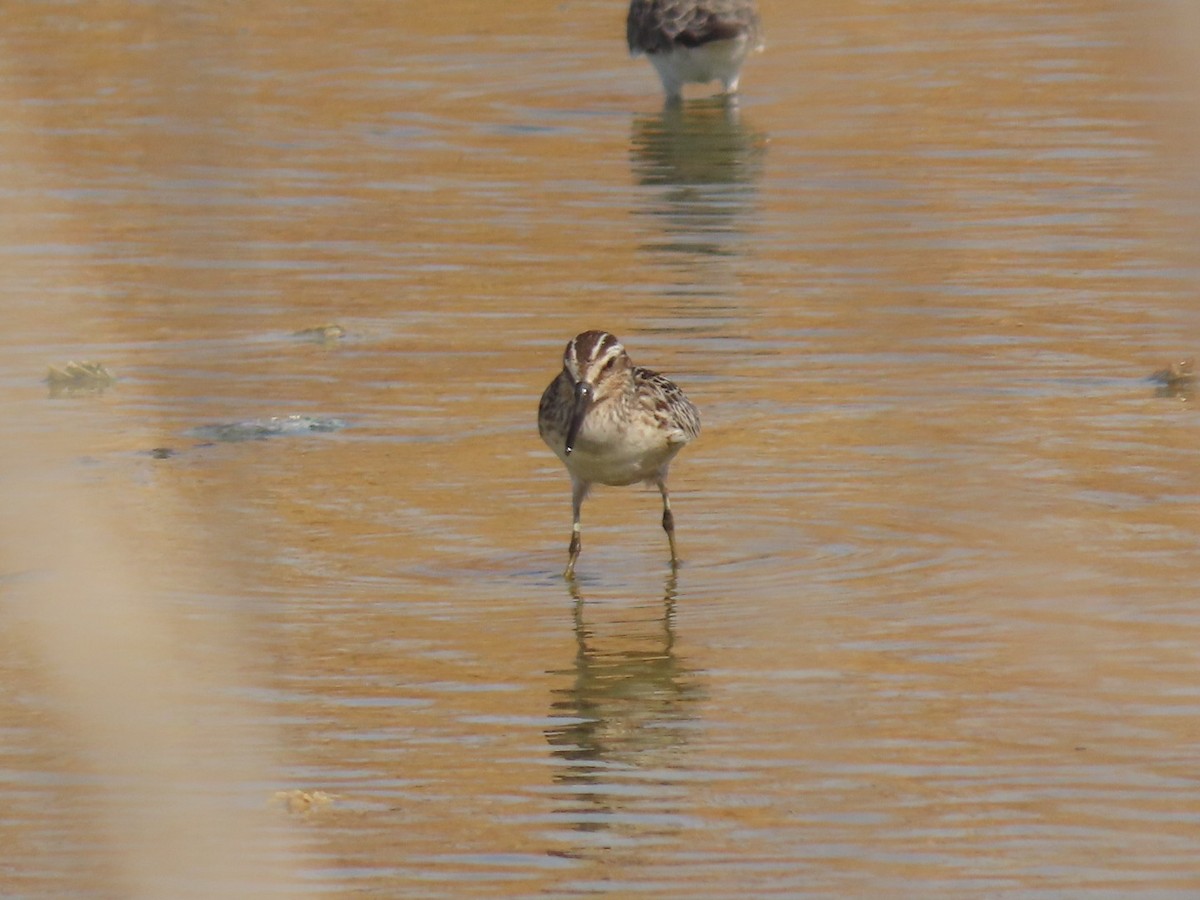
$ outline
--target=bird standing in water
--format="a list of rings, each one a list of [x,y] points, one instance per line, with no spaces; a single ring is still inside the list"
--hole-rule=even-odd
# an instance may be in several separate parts
[[[606,331],[586,331],[573,338],[565,347],[562,370],[545,390],[539,403],[539,435],[565,464],[572,481],[573,529],[565,577],[572,579],[581,546],[581,505],[593,483],[621,486],[644,482],[657,485],[663,500],[662,525],[668,536],[672,566],[678,566],[673,519],[666,481],[670,462],[700,431],[699,411],[673,382],[658,373],[633,365],[622,343]]]

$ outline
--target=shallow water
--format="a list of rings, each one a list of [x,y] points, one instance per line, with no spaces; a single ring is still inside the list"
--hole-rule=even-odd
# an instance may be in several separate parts
[[[769,50],[748,64],[738,106],[704,98],[664,111],[650,66],[624,57],[620,3],[572,3],[198,6],[175,12],[124,6],[29,5],[9,14],[0,69],[4,274],[5,552],[0,578],[0,892],[10,895],[516,897],[620,896],[1192,897],[1199,893],[1200,813],[1194,762],[1200,723],[1200,420],[1188,395],[1164,395],[1147,376],[1197,349],[1193,221],[1171,122],[1188,114],[1146,21],[1165,22],[1158,7],[1059,0],[1022,5],[858,2],[803,11],[763,2]],[[586,504],[578,585],[562,582],[570,519],[568,479],[536,435],[535,406],[569,336],[595,326],[620,334],[636,362],[670,373],[700,407],[705,430],[671,470],[682,567],[670,574],[655,490],[599,489]],[[287,416],[340,420],[346,429],[224,444],[191,429]],[[102,394],[48,399],[46,366],[99,359],[119,380]],[[276,791],[324,791],[331,801],[288,814]],[[330,321],[346,336],[318,342],[295,333]]]

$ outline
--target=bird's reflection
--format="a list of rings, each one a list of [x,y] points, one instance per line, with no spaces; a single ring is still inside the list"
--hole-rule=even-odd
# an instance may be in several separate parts
[[[757,182],[761,179],[767,138],[746,124],[735,98],[719,97],[678,104],[667,104],[659,113],[634,119],[631,138],[632,170],[640,185],[662,190],[648,193],[649,205],[645,212],[659,224],[662,236],[652,241],[649,249],[681,253],[689,257],[728,256],[738,252],[744,215],[754,202]]]
[[[586,600],[572,582],[576,651],[572,667],[555,674],[568,675],[570,683],[554,692],[551,716],[564,719],[564,725],[545,731],[561,768],[554,780],[571,806],[560,811],[580,833],[615,829],[628,837],[639,830],[645,814],[653,814],[659,826],[670,819],[675,796],[671,787],[675,774],[684,767],[684,753],[696,714],[695,704],[704,696],[697,675],[676,654],[674,628],[676,577],[672,572],[665,585],[661,606],[651,618],[589,626]]]

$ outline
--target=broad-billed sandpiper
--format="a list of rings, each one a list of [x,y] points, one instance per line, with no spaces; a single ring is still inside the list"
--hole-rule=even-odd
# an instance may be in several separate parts
[[[699,412],[675,384],[658,373],[633,365],[622,343],[606,331],[586,331],[567,343],[563,357],[563,369],[541,395],[538,424],[541,437],[565,464],[572,481],[573,528],[565,577],[572,578],[581,546],[581,505],[593,483],[621,486],[644,482],[657,485],[663,500],[662,524],[668,536],[673,568],[678,564],[672,515],[666,481],[669,465],[676,454],[700,432]]]
[[[627,39],[631,56],[646,54],[660,77],[668,102],[679,102],[684,83],[706,83],[716,80],[721,82],[725,94],[736,94],[743,63],[750,52],[763,50],[764,45],[759,17],[754,0],[632,0],[627,19]]]

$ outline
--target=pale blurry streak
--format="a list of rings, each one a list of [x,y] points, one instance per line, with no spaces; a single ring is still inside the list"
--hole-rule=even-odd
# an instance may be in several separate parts
[[[1190,0],[1150,0],[1144,3],[1130,3],[1127,9],[1130,32],[1134,37],[1135,66],[1165,80],[1166,88],[1156,98],[1159,113],[1155,120],[1167,170],[1163,179],[1165,190],[1164,202],[1184,218],[1188,240],[1181,252],[1181,264],[1194,272],[1200,262],[1200,98],[1200,5]],[[1190,302],[1180,304],[1179,314],[1187,329],[1186,339],[1194,347],[1200,339],[1200,303]]]
[[[182,558],[175,540],[186,510],[167,488],[125,497],[119,478],[87,477],[79,458],[119,446],[152,448],[160,441],[117,405],[55,402],[17,390],[0,392],[0,420],[16,424],[0,444],[4,499],[0,512],[0,629],[7,652],[6,715],[21,708],[21,697],[38,697],[45,707],[25,729],[41,744],[33,751],[43,767],[30,785],[15,771],[6,772],[8,789],[42,797],[44,830],[0,851],[0,894],[25,884],[57,884],[65,894],[134,897],[255,897],[287,895],[294,841],[280,811],[268,808],[278,746],[275,737],[234,700],[245,650],[235,624],[214,610],[199,620],[177,598],[214,592],[231,574]],[[30,334],[50,334],[65,347],[95,342],[96,303],[110,303],[104,328],[121,335],[120,300],[96,300],[104,271],[85,262],[47,268],[30,246],[86,246],[94,224],[73,213],[45,216],[38,185],[51,182],[46,173],[68,164],[55,153],[61,136],[48,135],[18,90],[24,76],[43,71],[48,63],[16,54],[0,56],[0,108],[5,120],[0,190],[8,200],[0,225],[0,248],[6,248],[0,279],[5,359],[12,360]],[[133,67],[159,95],[152,101],[169,110],[185,95],[198,125],[217,98],[206,96],[203,66],[213,42],[167,7],[139,11],[146,46],[189,46],[195,54],[151,53]],[[184,163],[143,148],[142,166],[166,175]],[[219,154],[197,126],[189,162]],[[68,51],[104,44],[104,23],[93,21],[96,35],[82,35]],[[211,240],[194,224],[181,243]],[[166,222],[143,221],[137,228],[168,230]]]
[[[1176,95],[1187,104],[1186,108],[1167,108],[1165,124],[1193,141],[1200,135],[1200,30],[1200,6],[1188,0],[1156,0],[1150,3],[1131,5],[1131,23],[1139,26],[1146,56],[1142,63],[1175,80]]]
[[[44,773],[51,782],[62,779],[48,812],[89,861],[81,865],[91,888],[124,896],[259,896],[279,880],[284,844],[277,815],[266,809],[270,771],[261,751],[270,745],[246,711],[227,698],[238,670],[237,637],[230,623],[184,621],[161,587],[173,565],[170,551],[141,539],[136,546],[121,539],[130,509],[101,508],[85,488],[53,485],[58,472],[69,465],[63,447],[85,445],[95,437],[86,430],[59,426],[38,442],[6,443],[3,461],[8,484],[3,522],[3,571],[22,576],[4,592],[8,638],[26,640],[35,663],[29,679],[40,683],[55,714],[55,772]],[[172,510],[158,509],[161,527],[171,528]],[[42,869],[53,869],[54,859],[38,861]]]

